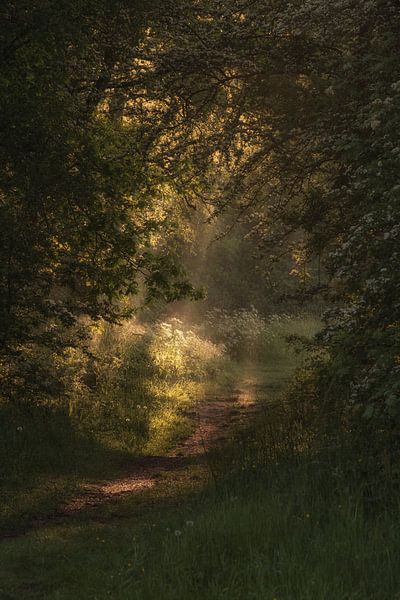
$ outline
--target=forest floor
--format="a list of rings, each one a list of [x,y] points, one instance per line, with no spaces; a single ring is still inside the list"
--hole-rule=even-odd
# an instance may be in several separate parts
[[[242,425],[257,412],[260,408],[255,399],[256,390],[261,384],[255,379],[250,377],[243,381],[240,387],[225,397],[207,397],[200,401],[196,407],[185,415],[193,421],[194,427],[190,436],[176,444],[166,456],[158,456],[146,455],[129,461],[123,476],[116,479],[111,479],[95,484],[89,484],[84,487],[83,493],[73,498],[58,511],[58,517],[62,518],[72,513],[113,501],[127,494],[134,494],[149,488],[154,487],[174,472],[185,470],[189,474],[192,469],[194,458],[204,459],[205,455],[227,441],[233,426]]]
[[[247,366],[242,369],[244,374],[239,385],[229,393],[209,394],[197,402],[185,415],[193,424],[191,435],[178,441],[166,455],[144,455],[131,458],[123,464],[113,478],[109,476],[105,479],[81,485],[78,493],[59,506],[56,510],[33,519],[30,523],[20,530],[3,531],[0,535],[0,539],[17,538],[32,530],[62,523],[69,517],[80,515],[96,521],[98,512],[93,511],[108,505],[111,510],[110,519],[114,518],[112,507],[118,500],[141,495],[147,490],[153,490],[138,503],[145,509],[147,497],[150,507],[155,497],[159,495],[157,488],[171,487],[184,481],[186,487],[195,488],[198,481],[206,481],[213,476],[212,469],[207,460],[209,454],[216,451],[229,441],[231,434],[239,427],[245,426],[262,408],[256,397],[264,387],[263,375],[260,369],[253,366]],[[99,517],[100,521],[104,521],[104,517]]]
[[[105,527],[113,530],[123,527],[130,527],[133,519],[138,527],[147,527],[148,521],[156,521],[160,512],[179,509],[181,505],[191,514],[191,506],[211,489],[215,489],[215,478],[212,456],[222,452],[224,447],[230,444],[235,431],[249,425],[264,406],[259,400],[264,397],[266,388],[274,389],[277,379],[279,388],[282,375],[280,369],[269,374],[269,379],[259,366],[249,365],[242,368],[240,378],[233,389],[222,389],[219,394],[215,393],[208,394],[185,414],[193,423],[191,435],[176,442],[165,456],[145,455],[131,458],[123,463],[114,475],[110,475],[108,468],[104,469],[105,477],[80,485],[80,491],[59,505],[57,509],[44,514],[39,514],[15,529],[4,530],[0,537],[0,600],[19,598],[53,598],[49,589],[54,586],[43,568],[44,557],[39,550],[35,558],[41,557],[33,570],[29,569],[21,575],[21,560],[31,562],[25,551],[32,557],[32,548],[46,540],[61,540],[73,531],[78,531],[91,540],[93,532]],[[80,595],[71,590],[59,596],[55,593],[54,598],[97,598],[97,595]],[[8,562],[14,555],[12,569]],[[62,577],[56,576],[57,581],[61,583]],[[14,551],[19,555],[15,561]],[[100,538],[96,535],[96,545]]]
[[[80,493],[72,493],[56,512],[29,521],[29,525],[9,532],[12,536],[0,541],[0,600],[205,600],[388,600],[400,600],[400,528],[397,508],[375,512],[366,511],[358,489],[350,489],[346,478],[326,454],[285,455],[275,460],[271,452],[278,440],[286,441],[287,435],[284,422],[271,429],[273,407],[293,372],[293,365],[284,362],[243,370],[235,389],[204,398],[189,416],[194,422],[192,433],[178,443],[164,456],[142,456],[121,464],[114,474],[104,465],[103,475],[89,481]]]

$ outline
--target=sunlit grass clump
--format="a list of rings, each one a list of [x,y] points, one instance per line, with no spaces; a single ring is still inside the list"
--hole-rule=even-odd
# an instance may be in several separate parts
[[[167,450],[172,441],[190,431],[189,422],[183,413],[203,395],[209,382],[217,379],[218,375],[226,366],[223,346],[216,344],[185,327],[182,321],[175,318],[168,321],[161,321],[151,326],[144,327],[133,321],[119,327],[106,326],[93,341],[96,359],[93,366],[96,382],[94,390],[88,392],[86,399],[86,408],[81,411],[81,418],[99,437],[117,447],[129,450],[162,452]]]
[[[217,344],[200,335],[191,329],[185,329],[183,322],[176,318],[167,321],[161,322],[151,329],[149,352],[154,364],[159,370],[161,374],[168,378],[187,377],[200,379],[216,371],[221,365],[221,360],[224,354],[224,348],[221,344]]]
[[[229,364],[223,347],[188,329],[177,319],[144,326],[133,319],[120,326],[103,324],[94,329],[88,355],[78,350],[69,352],[61,368],[68,383],[68,395],[50,403],[34,404],[20,402],[17,406],[4,401],[0,406],[0,422],[2,426],[2,437],[0,441],[0,492],[2,496],[3,522],[6,527],[11,523],[17,524],[19,519],[28,520],[38,512],[52,510],[81,483],[89,478],[101,478],[114,476],[133,454],[164,454],[181,438],[190,434],[193,424],[186,413],[192,410],[210,387],[222,380]]]

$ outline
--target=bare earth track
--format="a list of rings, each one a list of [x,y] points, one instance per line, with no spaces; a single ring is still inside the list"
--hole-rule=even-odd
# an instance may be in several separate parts
[[[132,459],[127,466],[123,476],[84,486],[80,494],[71,499],[68,503],[61,506],[53,513],[35,520],[23,531],[2,533],[0,539],[20,537],[31,530],[62,523],[70,517],[112,503],[125,496],[139,494],[147,489],[160,487],[163,482],[177,476],[191,476],[194,461],[199,464],[209,451],[223,444],[237,422],[245,422],[259,411],[260,405],[255,401],[256,391],[259,386],[256,380],[250,378],[242,382],[241,386],[228,396],[220,397],[211,396],[198,403],[187,416],[194,421],[194,430],[190,436],[176,444],[167,456],[143,456]]]
[[[195,428],[192,434],[186,439],[177,444],[167,456],[144,456],[134,460],[127,470],[126,475],[122,478],[93,485],[87,485],[82,494],[72,499],[66,506],[60,507],[58,517],[67,516],[91,507],[95,507],[114,500],[126,494],[133,494],[154,486],[165,473],[187,468],[189,460],[194,457],[204,455],[224,441],[228,435],[234,421],[247,418],[258,409],[248,390],[237,390],[232,396],[224,399],[205,399],[190,415],[195,423]]]

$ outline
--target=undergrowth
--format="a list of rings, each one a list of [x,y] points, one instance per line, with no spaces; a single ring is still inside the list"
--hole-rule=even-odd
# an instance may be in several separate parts
[[[174,319],[144,327],[134,320],[119,326],[102,325],[94,331],[89,354],[70,352],[63,367],[64,375],[69,380],[69,395],[54,402],[37,400],[35,404],[27,402],[0,402],[0,419],[2,430],[0,445],[0,479],[1,511],[0,528],[11,529],[22,527],[36,516],[51,512],[85,482],[115,476],[133,455],[150,453],[165,454],[175,441],[190,434],[193,424],[185,414],[212,389],[233,381],[232,366],[222,347],[186,328],[181,321]]]
[[[255,422],[237,428],[225,447],[214,453],[204,466],[203,481],[208,483],[201,492],[176,486],[173,472],[165,485],[174,494],[171,507],[151,494],[146,500],[151,509],[133,517],[138,500],[128,497],[112,509],[121,519],[110,521],[99,514],[97,522],[83,518],[55,528],[48,528],[22,539],[7,543],[0,548],[3,573],[0,589],[6,599],[46,597],[50,600],[88,599],[147,600],[184,600],[188,599],[240,600],[400,600],[400,547],[399,504],[395,480],[380,481],[359,462],[361,452],[346,431],[325,427],[316,410],[317,387],[307,371],[283,395],[276,384],[287,379],[287,364],[276,363],[272,372],[266,369],[264,387],[257,387],[262,410]]]
[[[264,317],[254,306],[249,309],[239,309],[232,312],[220,309],[214,309],[209,311],[206,316],[206,321],[213,340],[224,344],[230,354],[238,360],[248,360],[267,363],[284,360],[296,361],[296,352],[301,346],[301,342],[308,343],[320,328],[321,324],[319,317],[311,314],[274,314]],[[298,341],[297,345],[292,342]]]

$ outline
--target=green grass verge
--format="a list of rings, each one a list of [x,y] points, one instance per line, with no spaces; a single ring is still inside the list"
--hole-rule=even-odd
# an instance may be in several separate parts
[[[147,394],[153,393],[153,408],[147,411],[145,433],[138,435],[138,426],[133,418],[125,423],[127,436],[131,427],[131,435],[137,442],[130,444],[121,442],[121,430],[109,428],[107,432],[91,429],[76,418],[71,418],[65,411],[54,410],[49,407],[0,405],[0,427],[2,434],[0,441],[0,536],[24,531],[33,521],[44,518],[55,511],[63,503],[78,493],[84,485],[108,479],[123,477],[127,466],[135,457],[145,454],[165,455],[177,440],[189,436],[193,427],[193,422],[185,416],[185,411],[192,408],[204,395],[212,392],[217,395],[228,385],[228,380],[201,383],[182,379],[174,382],[155,382]]]
[[[391,502],[371,506],[366,500],[362,485],[354,483],[340,467],[340,453],[281,453],[271,461],[271,440],[266,439],[267,425],[271,420],[267,401],[263,417],[257,426],[238,432],[225,449],[212,456],[210,466],[195,464],[185,473],[169,473],[158,487],[139,496],[127,496],[115,504],[84,513],[62,524],[44,527],[17,539],[3,541],[0,545],[0,599],[8,600],[24,598],[56,600],[101,600],[111,598],[118,600],[218,600],[400,600],[400,535],[399,504],[394,497]],[[272,400],[289,374],[283,362],[266,371],[266,386],[257,388],[257,393],[268,401]],[[256,376],[250,370],[245,377]]]
[[[0,595],[1,599],[44,598],[51,600],[81,599],[180,600],[193,599],[322,600],[395,600],[400,597],[400,526],[397,510],[372,517],[367,515],[356,497],[334,493],[332,483],[308,462],[296,467],[280,468],[273,472],[255,471],[239,474],[199,498],[181,500],[179,507],[160,508],[156,506],[141,517],[127,518],[129,502],[124,511],[125,519],[114,519],[102,524],[91,521],[74,521],[61,527],[44,528],[21,539],[3,542],[0,548]]]

